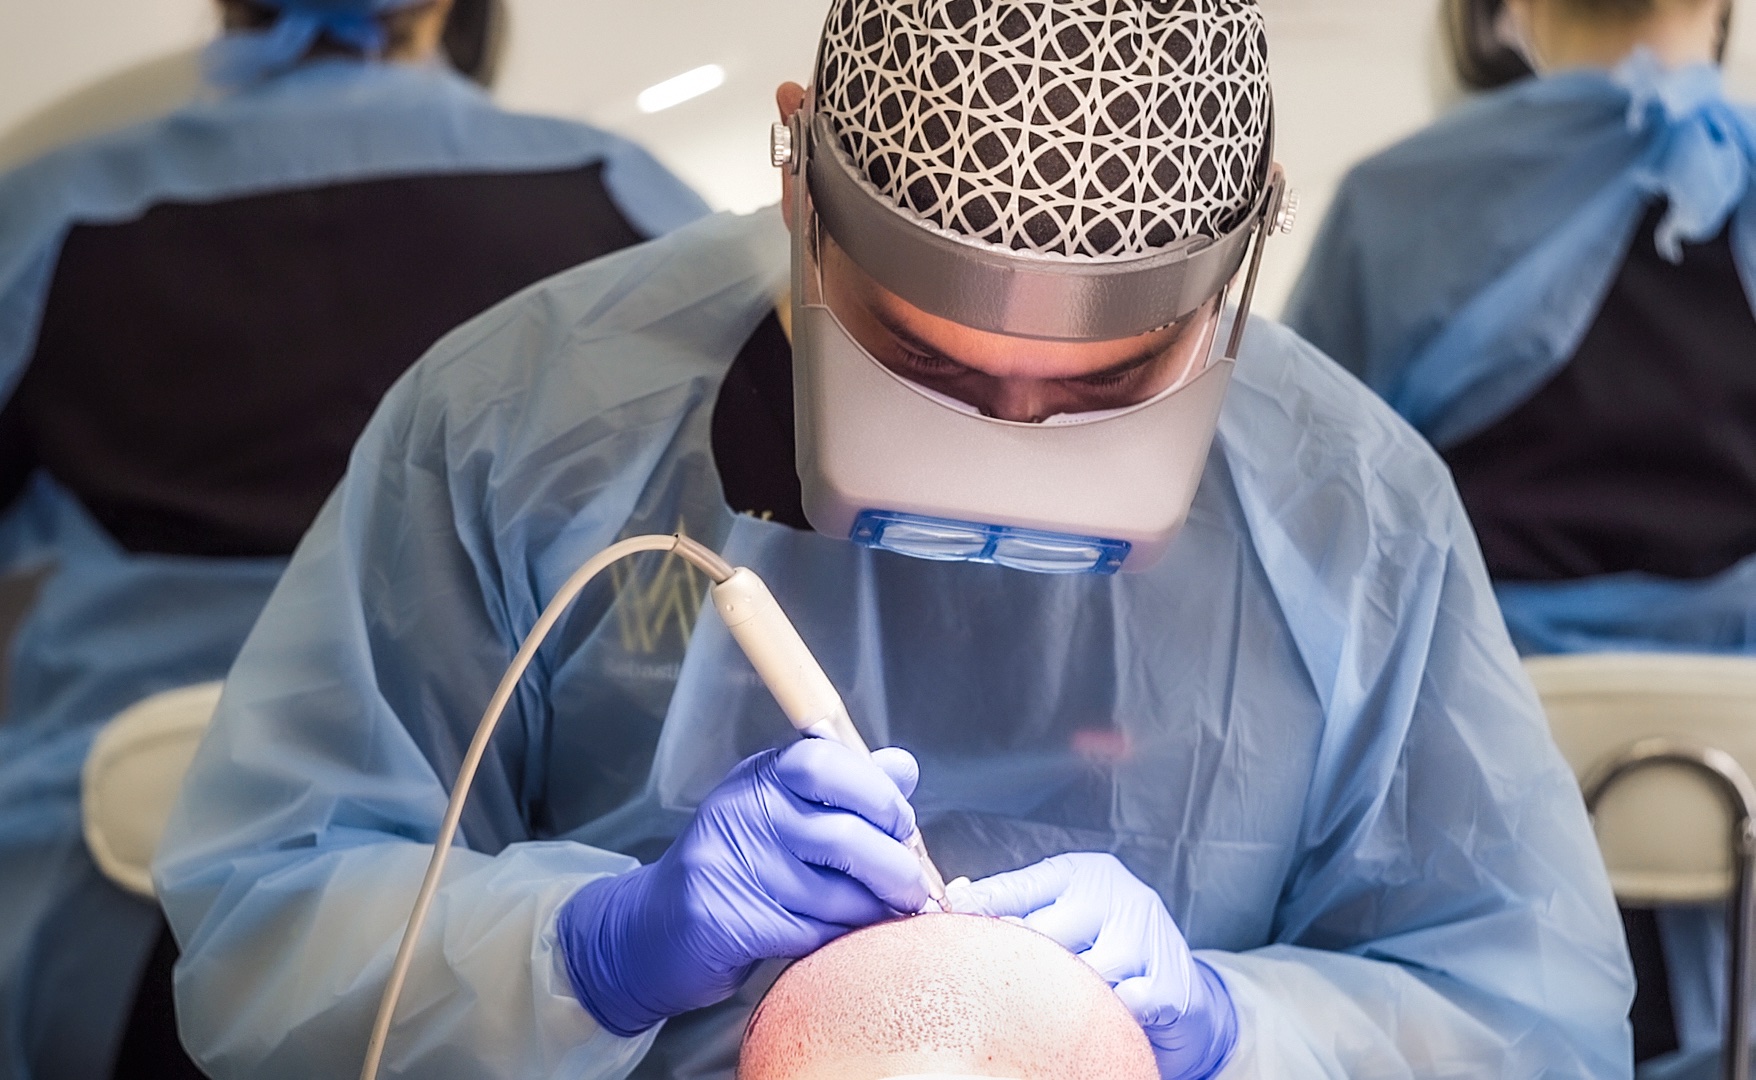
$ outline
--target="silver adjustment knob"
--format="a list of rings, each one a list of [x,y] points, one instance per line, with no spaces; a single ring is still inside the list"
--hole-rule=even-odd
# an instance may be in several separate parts
[[[792,162],[794,154],[794,141],[792,128],[786,123],[776,122],[771,126],[770,143],[770,154],[772,167],[781,168],[787,166]]]
[[[1284,198],[1282,205],[1274,223],[1273,232],[1282,235],[1290,235],[1295,229],[1298,219],[1300,207],[1300,194],[1296,191],[1288,191]]]

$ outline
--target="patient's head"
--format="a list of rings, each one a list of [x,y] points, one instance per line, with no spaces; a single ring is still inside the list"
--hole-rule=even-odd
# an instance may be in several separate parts
[[[771,988],[752,1018],[740,1055],[738,1080],[868,1080],[925,1073],[960,1074],[1034,1080],[1154,1080],[1159,1074],[1145,1036],[1115,993],[1088,966],[1049,939],[1013,923],[973,916],[924,915],[878,925],[846,936],[790,967]]]

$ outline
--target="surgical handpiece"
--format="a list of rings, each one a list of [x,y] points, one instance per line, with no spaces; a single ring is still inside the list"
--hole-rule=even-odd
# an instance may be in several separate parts
[[[762,580],[748,568],[738,568],[712,588],[713,601],[724,622],[795,729],[806,737],[830,739],[868,756],[871,751],[851,720],[844,702]],[[943,911],[950,912],[945,882],[929,855],[918,827],[905,843],[921,863],[931,899]]]
[[[588,560],[561,587],[526,636],[488,704],[461,764],[425,875],[411,911],[373,1025],[360,1075],[361,1080],[376,1080],[396,1008],[412,964],[415,947],[443,877],[469,791],[494,732],[519,683],[545,640],[580,593],[604,570],[624,558],[644,552],[675,553],[712,579],[715,604],[735,638],[793,725],[806,736],[833,739],[863,753],[870,753],[837,693],[763,582],[750,569],[734,568],[713,551],[681,534],[637,536],[620,541]],[[950,912],[944,880],[930,859],[917,828],[906,843],[921,864],[931,898],[943,911]]]

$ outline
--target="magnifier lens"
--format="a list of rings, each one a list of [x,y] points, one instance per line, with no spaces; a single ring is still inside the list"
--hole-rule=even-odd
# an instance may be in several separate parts
[[[948,520],[894,512],[869,510],[859,515],[850,538],[860,545],[926,560],[989,563],[1023,571],[1056,574],[1112,574],[1120,570],[1132,547],[1127,542],[1058,534],[1009,527]]]
[[[1095,571],[1104,559],[1105,551],[1098,546],[1071,539],[1067,541],[1051,541],[1024,536],[1002,536],[996,544],[992,557],[995,563],[1009,568],[1041,573],[1082,573]]]
[[[919,558],[940,561],[964,561],[980,558],[988,549],[991,540],[986,531],[978,527],[957,525],[929,520],[894,520],[872,523],[863,518],[866,533],[857,525],[854,538],[875,547]]]

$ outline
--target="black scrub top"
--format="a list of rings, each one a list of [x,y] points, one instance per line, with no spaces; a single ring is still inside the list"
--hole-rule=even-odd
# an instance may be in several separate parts
[[[1653,237],[1665,207],[1653,207],[1637,229],[1627,258],[1573,359],[1528,401],[1485,431],[1445,452],[1482,544],[1492,578],[1509,581],[1560,581],[1635,571],[1670,578],[1710,578],[1756,553],[1756,326],[1727,229],[1710,242],[1685,246],[1682,264],[1669,264],[1657,252]]]
[[[617,208],[596,164],[558,172],[467,174],[386,179],[198,204],[161,203],[127,224],[77,226],[66,238],[53,276],[33,357],[0,415],[0,509],[10,503],[39,468],[69,490],[119,544],[133,553],[219,557],[287,556],[343,473],[353,444],[390,385],[444,333],[539,279],[644,239]]]

